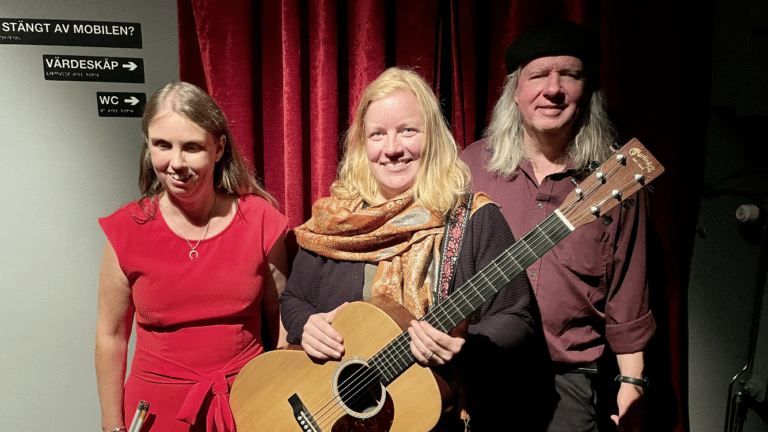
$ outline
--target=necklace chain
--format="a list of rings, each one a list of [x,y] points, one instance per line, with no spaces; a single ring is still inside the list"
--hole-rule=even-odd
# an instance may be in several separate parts
[[[215,209],[217,198],[215,194],[213,205],[210,210],[208,216],[208,221],[206,225],[203,237],[197,240],[196,244],[193,247],[189,240],[177,224],[171,218],[171,222],[192,250],[189,253],[190,260],[193,260],[199,257],[199,254],[196,250],[200,244],[202,240],[206,238],[212,218],[213,210]]]

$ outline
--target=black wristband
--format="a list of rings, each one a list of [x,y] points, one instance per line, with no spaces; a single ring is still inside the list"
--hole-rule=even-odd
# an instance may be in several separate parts
[[[646,390],[649,386],[649,381],[647,377],[641,379],[620,375],[615,376],[615,382],[622,382],[627,383],[641,387]]]

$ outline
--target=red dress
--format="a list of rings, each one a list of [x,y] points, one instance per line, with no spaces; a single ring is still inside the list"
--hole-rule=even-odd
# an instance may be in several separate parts
[[[261,303],[265,279],[269,271],[267,255],[278,238],[285,232],[288,219],[262,198],[249,195],[240,198],[234,218],[222,232],[201,241],[197,249],[199,256],[192,261],[189,256],[190,246],[170,229],[159,211],[154,219],[142,224],[137,222],[132,215],[143,216],[136,203],[128,204],[99,222],[114,250],[132,289],[136,323],[136,349],[124,393],[125,425],[130,425],[140,399],[150,403],[149,414],[141,431],[173,432],[178,431],[234,431],[234,424],[228,404],[230,386],[238,372],[246,362],[264,351],[261,339]]]

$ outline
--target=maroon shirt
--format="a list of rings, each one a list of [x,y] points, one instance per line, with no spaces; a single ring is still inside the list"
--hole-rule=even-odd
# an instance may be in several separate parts
[[[547,343],[553,361],[574,364],[584,364],[599,359],[607,343],[615,354],[626,354],[643,350],[655,330],[655,322],[648,306],[648,293],[646,283],[646,228],[647,206],[645,193],[641,192],[626,200],[636,203],[629,208],[617,206],[606,213],[614,220],[607,227],[601,219],[578,228],[526,270],[540,308]],[[571,179],[582,180],[578,172],[567,168],[562,172],[549,175],[538,185],[530,161],[522,162],[519,174],[512,178],[502,178],[488,172],[485,167],[490,156],[486,140],[473,143],[460,156],[469,166],[473,175],[472,190],[485,192],[499,205],[516,238],[520,238],[560,206],[575,186]]]

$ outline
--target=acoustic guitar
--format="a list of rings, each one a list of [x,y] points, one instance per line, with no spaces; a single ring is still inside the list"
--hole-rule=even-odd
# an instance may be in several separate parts
[[[428,431],[436,424],[442,411],[441,380],[428,368],[417,364],[410,350],[410,337],[406,330],[412,317],[403,307],[392,301],[376,297],[370,301],[352,303],[339,310],[331,325],[344,336],[345,354],[341,360],[316,363],[297,346],[265,353],[254,358],[240,372],[231,389],[230,402],[238,432],[402,431],[407,432]],[[632,139],[572,191],[560,207],[444,300],[432,308],[422,319],[443,332],[448,332],[576,228],[593,221],[661,174],[665,170],[637,139]]]

